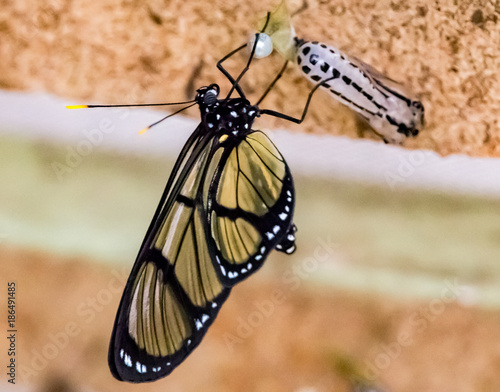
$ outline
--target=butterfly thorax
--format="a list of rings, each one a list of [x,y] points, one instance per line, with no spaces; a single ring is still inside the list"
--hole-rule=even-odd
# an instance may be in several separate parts
[[[232,98],[220,100],[218,98],[219,89],[217,85],[210,85],[210,86],[199,89],[196,99],[199,106],[202,120],[208,130],[221,135],[226,134],[230,136],[244,136],[250,132],[254,121],[260,114],[258,107],[250,104],[248,100],[240,98]]]

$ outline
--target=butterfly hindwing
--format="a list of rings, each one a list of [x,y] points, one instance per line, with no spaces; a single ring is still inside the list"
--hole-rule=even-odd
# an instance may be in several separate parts
[[[210,231],[208,241],[215,258],[220,279],[224,285],[233,286],[261,267],[269,252],[278,245],[282,248],[283,244],[289,248],[278,250],[293,252],[295,246],[293,242],[285,240],[291,231],[294,206],[294,187],[289,168],[283,157],[266,135],[259,131],[254,131],[234,141],[233,145],[225,146],[221,159],[210,186],[208,197],[208,224]]]
[[[193,161],[185,164],[178,176],[175,172],[171,175],[178,177],[171,185],[173,190],[168,196],[164,209],[158,212],[139,255],[124,292],[115,323],[110,345],[109,362],[112,373],[118,379],[133,382],[152,381],[167,375],[181,362],[185,359],[200,342],[230,292],[219,280],[210,255],[206,239],[206,214],[201,191],[207,171],[208,163],[211,158],[211,144],[207,143],[205,147]]]

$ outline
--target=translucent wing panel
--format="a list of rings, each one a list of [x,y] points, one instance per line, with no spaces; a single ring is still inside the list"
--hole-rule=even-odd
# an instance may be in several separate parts
[[[229,208],[239,208],[245,211],[261,216],[267,213],[276,202],[281,192],[286,169],[286,165],[281,155],[265,135],[259,132],[255,132],[242,141],[230,154],[222,172],[216,199],[219,204]]]
[[[256,228],[250,223],[241,218],[235,220],[225,217],[218,218],[216,213],[212,210],[212,234],[224,259],[231,263],[240,264],[248,261],[257,250],[258,245],[261,241],[260,235]]]
[[[204,229],[201,222],[201,217],[199,212],[195,212],[192,219],[186,229],[180,250],[175,258],[171,259],[174,265],[175,274],[183,289],[187,294],[194,305],[204,307],[210,303],[220,294],[223,289],[222,285],[218,279],[213,263],[208,250]]]
[[[221,176],[220,185],[217,192],[217,203],[222,204],[228,208],[236,208],[238,204],[237,197],[237,193],[236,189],[238,185],[239,178],[238,163],[236,153],[236,149],[231,154],[227,161],[226,165],[223,171]]]
[[[158,232],[154,246],[158,249],[164,249],[165,257],[169,258],[169,256],[176,254],[180,243],[179,238],[183,233],[181,230],[173,230],[173,228],[180,227],[186,227],[186,223],[193,211],[183,207],[187,203],[190,207],[194,207],[196,197],[205,174],[206,174],[204,169],[207,164],[209,156],[210,144],[202,152],[199,158],[195,161],[191,170],[187,174],[187,178],[178,191],[175,203],[168,212]],[[179,185],[177,182],[174,187]]]
[[[145,350],[147,354],[154,356],[164,356],[173,355],[191,335],[192,331],[191,321],[186,311],[178,301],[171,286],[165,283],[162,270],[157,269],[154,263],[150,262],[143,265],[135,281],[129,315],[129,333],[140,349]]]
[[[187,206],[181,202],[176,202],[167,216],[162,226],[160,234],[157,241],[156,240],[155,248],[161,250],[163,254],[167,259],[171,260],[175,259],[179,251],[186,233],[187,228],[192,218],[193,208]],[[181,228],[183,229],[176,230],[173,228]]]
[[[210,187],[208,207],[210,234],[209,243],[212,247],[218,267],[219,277],[223,284],[231,286],[240,281],[261,266],[269,252],[282,241],[291,225],[294,205],[294,190],[289,168],[280,153],[268,138],[262,132],[253,132],[241,140],[239,144],[227,149],[221,160],[221,164]]]

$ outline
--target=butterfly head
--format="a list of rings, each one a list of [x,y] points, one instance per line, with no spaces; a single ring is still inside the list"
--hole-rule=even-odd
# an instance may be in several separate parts
[[[200,110],[205,111],[204,109],[209,109],[215,106],[218,102],[218,98],[220,90],[219,86],[216,84],[211,84],[211,85],[203,87],[197,90],[197,94],[195,100],[199,104]]]

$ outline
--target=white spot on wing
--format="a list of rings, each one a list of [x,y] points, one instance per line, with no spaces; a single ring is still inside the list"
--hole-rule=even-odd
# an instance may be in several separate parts
[[[279,218],[284,221],[287,217],[289,215],[286,213],[281,213],[280,215],[279,213]]]
[[[237,118],[238,116],[236,112],[237,111],[231,111],[230,114],[232,117]]]
[[[136,362],[136,368],[137,372],[142,373],[146,373],[147,368],[145,368],[147,367],[139,362]]]
[[[275,234],[276,234],[280,231],[280,227],[277,225],[276,224],[273,228],[274,235]]]

